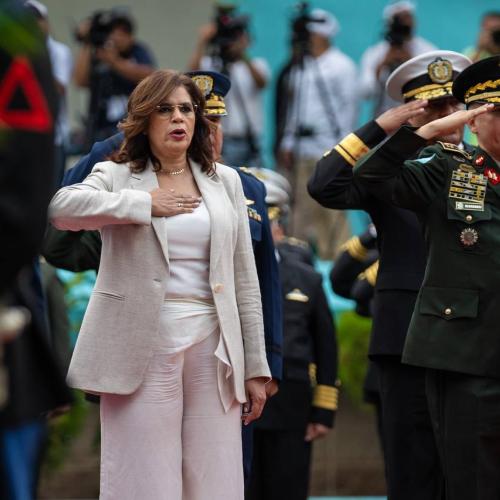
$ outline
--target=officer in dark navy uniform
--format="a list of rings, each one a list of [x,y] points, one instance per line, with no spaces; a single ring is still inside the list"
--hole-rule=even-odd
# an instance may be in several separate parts
[[[416,212],[423,224],[428,257],[424,281],[416,302],[403,355],[403,361],[426,370],[427,396],[446,483],[446,500],[498,500],[500,496],[500,344],[498,332],[500,290],[500,55],[478,62],[464,70],[453,83],[453,95],[468,108],[422,126],[414,131],[404,127],[360,163],[355,172],[355,177],[375,191],[380,183],[391,182],[394,204]],[[438,142],[422,150],[418,159],[405,161],[415,155],[423,146],[466,123],[478,137],[479,147],[471,154],[450,143]]]
[[[376,230],[373,224],[370,224],[366,231],[360,235],[353,236],[342,245],[330,273],[330,280],[332,289],[337,295],[355,301],[355,312],[359,315],[365,317],[372,317],[373,299],[379,262],[376,246]],[[363,400],[367,403],[373,405],[375,410],[378,435],[383,450],[382,414],[381,410],[379,377],[377,368],[373,361],[369,360],[363,384]]]
[[[262,299],[267,359],[273,379],[266,387],[268,398],[276,393],[282,373],[282,317],[278,269],[265,202],[265,186],[248,169],[234,167],[240,176],[246,200],[251,234]],[[98,233],[60,231],[50,228],[47,238],[44,253],[47,260],[55,266],[77,271],[98,267],[100,252],[100,239]],[[219,73],[198,71],[188,73],[204,94],[206,100],[205,115],[215,126],[215,149],[222,149],[222,133],[220,125],[221,117],[227,115],[224,98],[230,88],[229,78]],[[103,160],[121,145],[123,134],[119,133],[104,141],[94,144],[90,153],[81,159],[64,177],[63,182],[64,186],[80,182],[89,174],[96,163]],[[243,431],[245,475],[248,476],[251,459],[251,426],[245,426]]]
[[[322,276],[310,266],[300,261],[296,254],[281,250],[280,242],[283,238],[286,215],[284,208],[289,195],[274,182],[275,173],[270,170],[263,180],[266,185],[272,231],[279,257],[284,323],[284,371],[278,394],[267,402],[262,417],[255,423],[254,444],[254,455],[250,485],[246,496],[247,500],[306,500],[308,496],[309,473],[312,441],[326,434],[332,426],[337,408],[338,390],[335,384],[337,371],[337,350],[334,324],[322,286]],[[264,168],[257,175],[262,179]],[[311,374],[314,379],[311,385]]]
[[[373,325],[369,354],[379,368],[388,500],[440,500],[443,482],[425,394],[425,373],[422,368],[403,364],[401,360],[405,339],[418,292],[423,278],[426,258],[422,229],[415,213],[394,206],[392,202],[391,182],[379,183],[376,189],[369,189],[353,175],[353,165],[374,147],[406,122],[417,126],[453,112],[462,105],[451,95],[451,86],[458,73],[471,63],[466,57],[452,51],[432,51],[409,60],[394,71],[387,82],[389,95],[405,104],[389,111],[345,138],[319,161],[308,186],[311,196],[324,206],[337,209],[365,209],[376,226],[380,259],[373,308]],[[463,136],[463,127],[458,127],[447,140],[460,144]]]

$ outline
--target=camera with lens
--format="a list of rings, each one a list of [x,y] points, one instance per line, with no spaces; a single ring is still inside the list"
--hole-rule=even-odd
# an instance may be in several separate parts
[[[216,33],[210,41],[212,55],[219,56],[224,62],[234,62],[235,57],[231,50],[233,43],[243,34],[247,32],[249,19],[246,15],[236,15],[236,6],[218,6],[216,9],[216,14],[214,22],[216,26]]]
[[[117,23],[117,21],[131,23],[131,21],[125,13],[110,9],[112,10],[99,10],[94,12],[90,17],[90,25],[87,33],[84,36],[76,30],[75,37],[78,42],[84,43],[88,43],[95,48],[103,47]]]
[[[395,15],[392,19],[384,36],[385,40],[387,40],[392,47],[402,47],[406,41],[411,37],[412,26],[403,22],[400,16]]]

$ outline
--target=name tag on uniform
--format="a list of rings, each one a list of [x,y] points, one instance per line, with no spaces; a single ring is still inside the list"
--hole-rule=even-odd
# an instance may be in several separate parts
[[[455,210],[465,210],[484,211],[484,201],[486,194],[487,178],[482,174],[465,171],[461,170],[453,170],[448,197],[451,199],[457,199],[462,201],[455,203]]]
[[[477,211],[484,211],[484,204],[479,203],[475,204],[471,202],[458,202],[458,200],[455,204],[455,208],[456,210]]]

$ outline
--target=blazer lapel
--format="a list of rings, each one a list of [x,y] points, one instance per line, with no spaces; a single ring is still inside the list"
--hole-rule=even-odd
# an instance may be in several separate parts
[[[211,228],[210,269],[214,269],[223,253],[230,214],[227,209],[227,197],[223,183],[219,176],[216,173],[210,176],[201,171],[200,165],[191,161],[192,172],[210,216]]]
[[[152,164],[149,160],[145,170],[139,173],[131,173],[130,189],[137,189],[149,192],[159,187],[156,175],[152,168]],[[168,244],[167,235],[167,228],[163,217],[152,217],[152,227],[158,239],[168,267],[169,264]]]

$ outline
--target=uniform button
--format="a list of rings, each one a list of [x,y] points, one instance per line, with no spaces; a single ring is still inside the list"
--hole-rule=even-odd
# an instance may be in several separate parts
[[[220,283],[218,283],[214,285],[213,289],[214,293],[219,293],[223,291],[224,285]]]
[[[472,215],[468,214],[470,215],[467,215],[465,219],[466,219],[467,222],[472,222],[473,218]]]
[[[447,308],[444,310],[444,314],[448,316],[451,315],[452,311],[452,309],[451,308]]]

